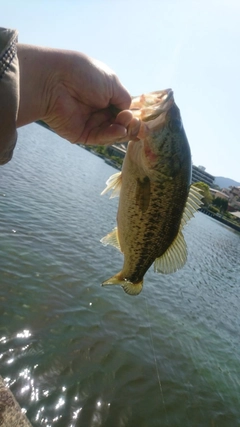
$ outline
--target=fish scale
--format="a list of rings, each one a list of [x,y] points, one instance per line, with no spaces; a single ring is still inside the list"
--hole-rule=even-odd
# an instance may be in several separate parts
[[[103,194],[112,189],[114,196],[119,195],[119,202],[117,218],[117,227],[101,240],[104,245],[110,244],[118,248],[124,254],[124,261],[122,270],[103,283],[103,285],[121,285],[126,292],[131,295],[136,295],[141,292],[143,285],[143,277],[153,263],[155,271],[165,274],[170,274],[183,267],[187,259],[187,249],[182,230],[188,220],[200,206],[202,196],[196,187],[190,186],[191,176],[191,156],[189,144],[183,127],[180,112],[174,101],[172,89],[167,89],[133,99],[131,107],[133,114],[141,120],[139,135],[129,143],[121,172],[111,177],[107,182],[107,186]]]

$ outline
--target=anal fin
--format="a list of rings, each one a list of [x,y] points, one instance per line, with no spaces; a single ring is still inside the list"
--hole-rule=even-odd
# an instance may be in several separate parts
[[[127,294],[132,295],[137,295],[141,292],[143,285],[143,281],[141,281],[135,284],[128,280],[123,277],[121,271],[114,276],[107,280],[102,283],[102,286],[113,285],[118,285],[122,286],[122,287]]]

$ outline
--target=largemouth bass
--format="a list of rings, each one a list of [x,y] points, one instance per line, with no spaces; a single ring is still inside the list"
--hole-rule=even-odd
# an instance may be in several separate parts
[[[183,267],[187,259],[187,248],[182,231],[184,226],[201,204],[201,195],[196,187],[190,186],[191,180],[191,156],[189,144],[183,126],[179,109],[175,103],[172,90],[168,89],[133,98],[130,108],[135,117],[139,118],[141,125],[136,139],[129,141],[126,154],[121,172],[113,175],[107,182],[107,186],[103,193],[113,189],[112,197],[120,195],[117,217],[117,227],[100,241],[105,245],[110,244],[119,249],[124,255],[123,267],[121,271],[103,283],[103,285],[121,285],[127,294],[136,295],[141,292],[143,285],[143,276],[154,262],[154,271],[166,274],[175,272]]]

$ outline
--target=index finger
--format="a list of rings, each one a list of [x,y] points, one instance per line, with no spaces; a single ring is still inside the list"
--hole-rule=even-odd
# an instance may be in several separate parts
[[[118,78],[116,77],[113,82],[113,95],[110,101],[111,104],[116,107],[119,111],[123,110],[127,110],[130,106],[132,99],[129,93],[126,88],[122,85]]]

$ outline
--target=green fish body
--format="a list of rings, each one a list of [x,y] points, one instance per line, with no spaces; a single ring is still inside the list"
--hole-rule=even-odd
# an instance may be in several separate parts
[[[134,98],[130,107],[136,117],[140,118],[141,122],[140,130],[137,138],[129,142],[121,173],[112,176],[107,182],[107,188],[103,191],[113,190],[113,197],[119,194],[119,204],[117,218],[117,226],[114,230],[101,240],[103,244],[110,244],[118,248],[124,256],[123,270],[104,282],[103,285],[120,284],[128,294],[135,295],[141,293],[144,275],[153,263],[155,271],[166,274],[174,272],[183,267],[187,259],[187,249],[182,230],[184,226],[201,204],[201,195],[195,187],[190,186],[191,180],[191,152],[183,126],[179,110],[174,101],[173,92],[169,89]]]

